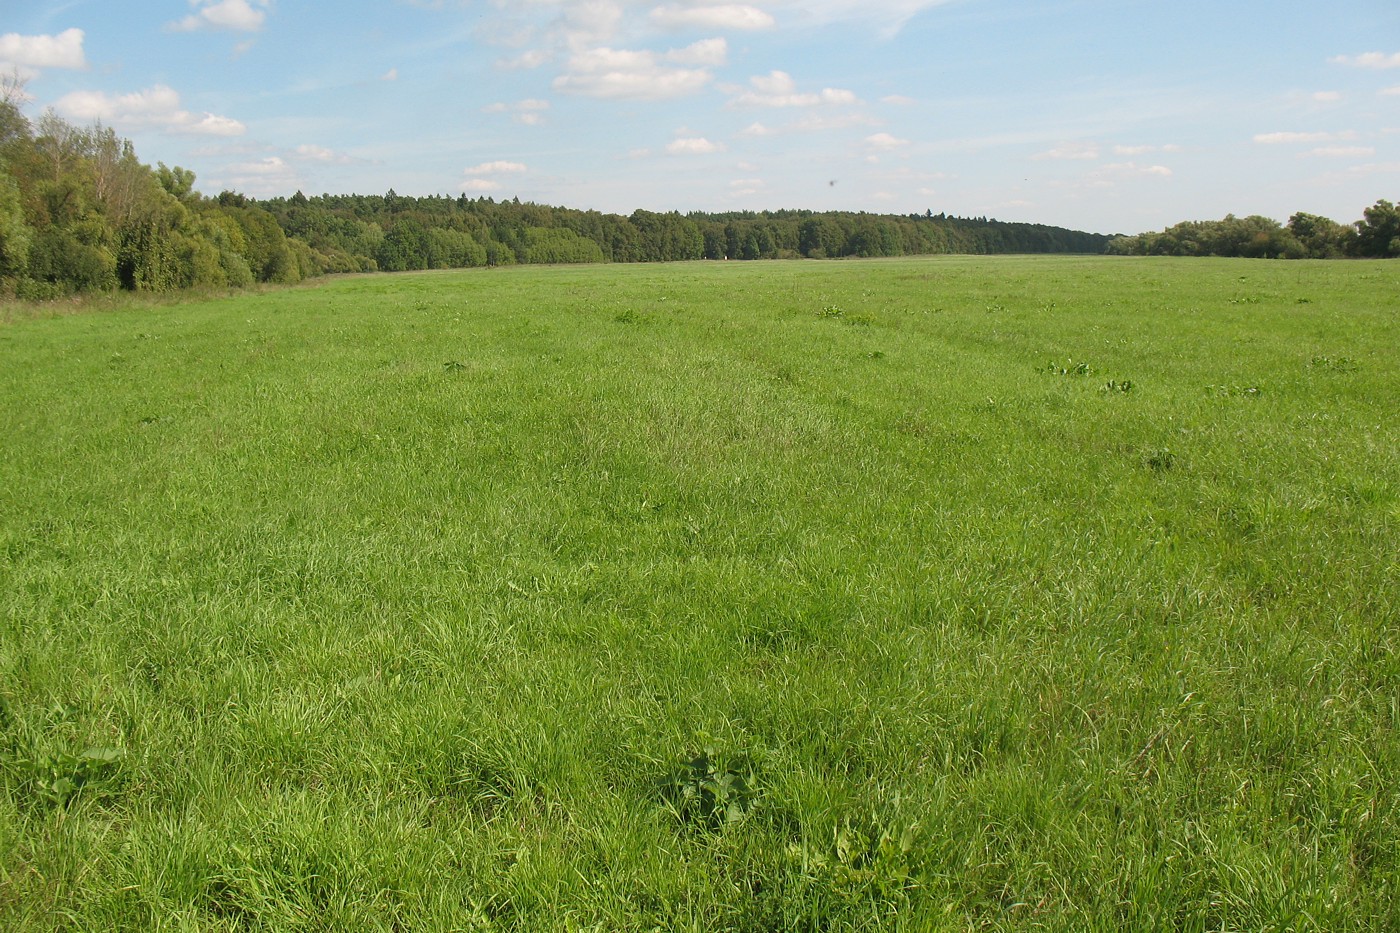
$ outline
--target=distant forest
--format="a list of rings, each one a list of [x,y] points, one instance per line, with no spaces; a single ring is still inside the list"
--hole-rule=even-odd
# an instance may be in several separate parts
[[[869,257],[933,254],[1091,253],[1308,257],[1400,255],[1400,211],[1384,200],[1366,212],[1366,219],[1350,226],[1300,213],[1285,226],[1261,217],[1177,225],[1159,234],[1117,237],[1047,226],[925,213],[905,215],[795,210],[688,214],[635,211],[629,216],[469,196],[321,195],[258,200],[228,191],[209,198],[194,190],[195,174],[183,168],[141,164],[130,142],[100,124],[84,129],[49,112],[32,123],[19,108],[21,87],[0,87],[0,297],[42,299],[119,289],[153,292],[291,282],[328,273],[418,270],[516,264]]]

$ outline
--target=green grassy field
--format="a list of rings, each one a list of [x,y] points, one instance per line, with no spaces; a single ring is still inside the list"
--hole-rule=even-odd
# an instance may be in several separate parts
[[[0,326],[0,927],[9,930],[1400,930],[1400,264],[957,257],[920,260],[531,268],[339,279],[257,295],[52,317],[21,315]]]

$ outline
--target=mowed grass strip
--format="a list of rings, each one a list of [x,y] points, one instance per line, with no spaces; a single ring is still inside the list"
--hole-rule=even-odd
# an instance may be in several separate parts
[[[0,324],[0,926],[7,929],[822,930],[1400,929],[1400,548],[1399,264],[962,257],[891,261],[531,268],[336,279],[282,292]]]

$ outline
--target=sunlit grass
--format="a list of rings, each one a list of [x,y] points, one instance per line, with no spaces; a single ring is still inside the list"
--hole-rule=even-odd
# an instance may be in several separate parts
[[[337,280],[269,294],[0,324],[0,927],[16,928],[664,930],[897,929],[1385,929],[1400,926],[1400,644],[1397,264],[954,258],[900,261],[514,269]]]

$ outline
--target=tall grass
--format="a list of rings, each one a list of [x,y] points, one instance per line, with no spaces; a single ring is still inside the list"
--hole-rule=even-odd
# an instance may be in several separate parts
[[[1398,265],[942,257],[901,261],[532,268],[343,279],[280,292],[0,324],[0,926],[7,929],[820,930],[1400,929],[1400,693]]]

